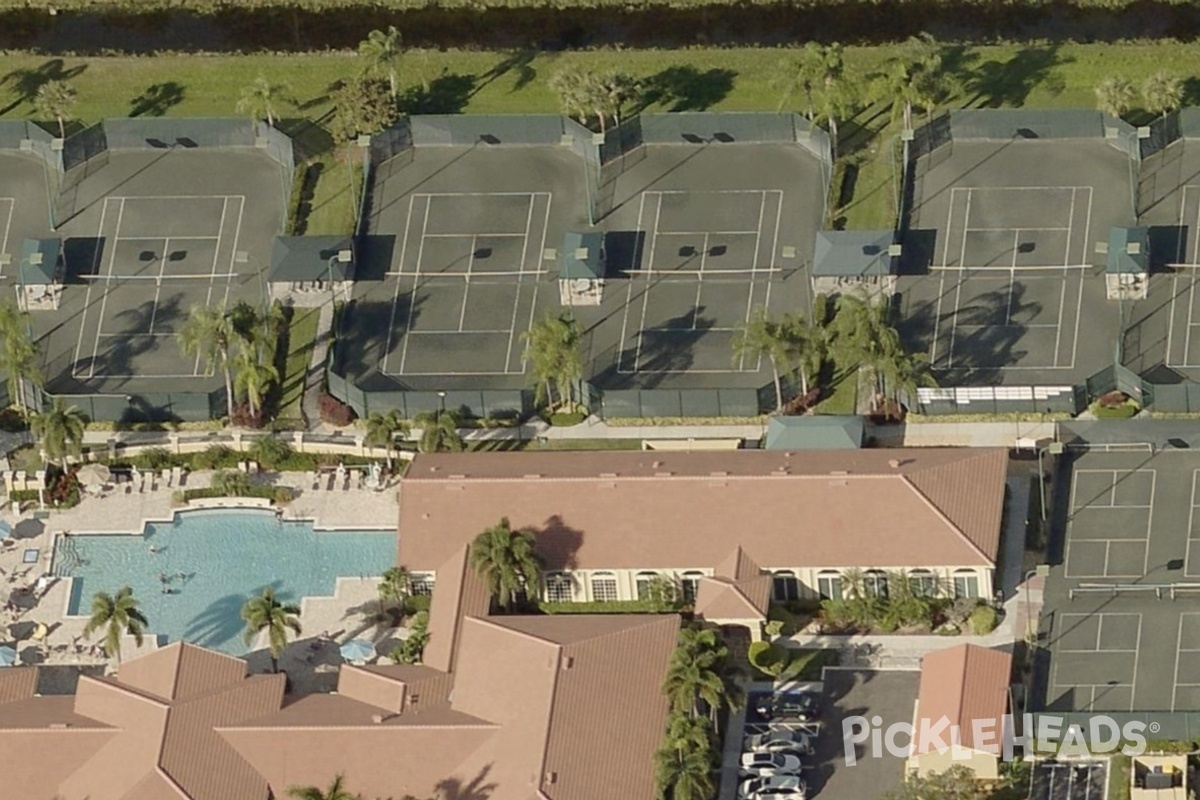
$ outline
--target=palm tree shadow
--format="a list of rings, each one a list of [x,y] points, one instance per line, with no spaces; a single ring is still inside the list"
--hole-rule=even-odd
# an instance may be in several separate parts
[[[703,72],[691,66],[671,66],[649,77],[644,82],[644,92],[636,112],[652,105],[660,105],[670,112],[693,111],[703,111],[720,102],[732,91],[737,72],[730,69],[713,68]]]
[[[15,97],[7,106],[0,108],[0,114],[6,114],[24,102],[31,101],[43,85],[52,81],[66,81],[78,76],[88,68],[84,63],[68,69],[62,59],[57,58],[49,60],[34,68],[23,68],[10,71],[0,78],[0,86],[10,87]]]
[[[230,594],[219,598],[210,604],[199,614],[191,619],[184,631],[182,639],[204,646],[217,646],[239,635],[243,629],[240,614],[242,607],[248,598],[240,594]]]
[[[472,779],[464,783],[461,779],[453,777],[444,779],[435,786],[439,796],[439,800],[487,800],[497,788],[497,784],[486,780],[492,765],[487,765]]]
[[[1024,106],[1030,92],[1036,87],[1054,94],[1060,93],[1065,85],[1061,78],[1053,74],[1056,67],[1073,62],[1074,58],[1060,54],[1058,45],[1025,47],[1008,61],[989,61],[973,66],[968,74],[959,76],[967,93],[974,97],[965,104],[983,107]]]

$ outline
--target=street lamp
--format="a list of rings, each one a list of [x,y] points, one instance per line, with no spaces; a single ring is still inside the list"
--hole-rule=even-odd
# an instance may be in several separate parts
[[[440,412],[439,416],[445,413],[445,405],[446,391],[438,391],[437,394],[439,398],[440,408],[439,410]]]
[[[328,259],[327,266],[328,276],[331,294],[331,300],[336,301],[333,276],[333,266],[334,262],[345,265],[351,263],[353,255],[351,249],[345,248],[339,250]]]
[[[1045,482],[1045,478],[1042,459],[1044,454],[1056,455],[1061,455],[1064,451],[1064,446],[1062,442],[1056,441],[1052,441],[1044,448],[1037,448],[1037,454],[1041,508],[1041,519],[1044,524],[1047,520]]]

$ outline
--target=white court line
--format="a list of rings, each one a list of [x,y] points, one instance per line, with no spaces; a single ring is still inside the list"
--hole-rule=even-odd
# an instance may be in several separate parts
[[[412,294],[412,298],[409,304],[405,334],[401,349],[401,358],[398,372],[392,374],[406,375],[405,368],[409,339],[407,335],[411,329],[411,323],[419,285],[421,264],[423,257],[423,249],[430,213],[432,201],[432,196],[426,196],[426,206],[422,226],[420,243],[418,248],[417,261],[413,274],[414,278]],[[393,317],[395,312],[395,303],[393,309]]]
[[[991,272],[1006,274],[1014,271],[1019,274],[1027,272],[1057,272],[1065,269],[1083,271],[1090,269],[1091,264],[1048,264],[1046,265],[1024,265],[1014,268],[1008,265],[994,266],[975,266],[963,267],[953,266],[947,267],[931,266],[929,271],[942,272],[963,272],[970,273],[972,278],[981,277],[976,273]]]
[[[651,286],[650,278],[652,274],[655,250],[658,231],[658,224],[661,217],[662,193],[658,193],[657,198],[654,222],[654,228],[651,238],[651,244],[646,269],[647,284],[643,293],[643,301],[634,360],[633,373],[640,371],[640,356],[644,340],[646,317]]]
[[[128,241],[159,241],[163,239],[162,235],[156,236],[118,236],[113,238],[113,242]],[[176,241],[208,241],[215,240],[219,241],[220,236],[174,236],[166,237]],[[222,215],[225,214],[223,209]],[[228,202],[226,198],[225,202]]]
[[[549,229],[549,221],[552,198],[552,194],[548,196],[541,240],[538,250],[538,255],[544,252]],[[541,285],[541,281],[534,281],[533,295],[531,299],[529,321],[528,320],[527,330],[533,329],[532,328],[537,307],[537,300]],[[526,370],[523,361],[517,374],[521,374]],[[508,362],[506,361],[505,367],[508,368]],[[517,290],[520,291],[520,285]]]
[[[428,330],[412,331],[409,335],[413,336],[432,335],[444,336],[451,335],[466,335],[487,334],[491,335],[500,334],[508,334],[511,329],[497,329],[469,330],[447,329],[426,329]],[[506,374],[504,373],[490,373],[493,374]],[[412,373],[403,373],[406,374],[414,374]]]
[[[757,231],[739,230],[688,231],[689,230],[666,230],[660,229],[659,234],[682,235],[696,236],[705,235],[752,235],[758,233]],[[774,190],[761,190],[764,198],[768,191]]]
[[[2,197],[0,201],[8,200],[8,211],[4,226],[3,236],[0,240],[0,253],[12,255],[8,245],[13,217],[15,210],[15,198],[7,197]]]
[[[1006,306],[1006,313],[1005,326],[1011,325],[1011,316],[1013,299],[1015,294],[1016,265],[1019,250],[1021,229],[1015,229],[1013,241],[1011,265],[1009,284],[1008,300]]]
[[[501,238],[519,238],[527,236],[527,234],[506,232],[483,232],[479,233],[426,233],[423,238],[432,239],[446,239],[469,238],[475,241],[478,237]],[[530,193],[531,196],[541,193]]]
[[[530,275],[541,275],[548,274],[552,270],[544,269],[530,270],[524,272],[503,270],[471,273],[469,277],[476,283],[485,282],[487,278],[492,277]],[[426,273],[424,276],[426,283],[443,279],[465,279],[469,275],[464,272],[436,272],[434,273]],[[385,275],[392,277],[400,277],[411,276],[413,273],[389,272]]]
[[[954,349],[959,313],[961,309],[961,295],[963,280],[960,279],[956,284],[954,310],[953,312],[947,356],[947,368],[953,368]],[[967,196],[964,221],[964,226],[969,225],[972,190],[967,188]],[[964,233],[960,256],[959,266],[961,270],[965,262],[965,254],[967,238]]]
[[[1130,708],[1135,708],[1135,701],[1137,682],[1138,668],[1140,656],[1140,646],[1142,626],[1142,615],[1138,613],[1137,641],[1135,642],[1133,672],[1131,677]]]
[[[413,206],[416,201],[411,195],[407,213],[405,225],[397,267],[394,271],[389,271],[388,275],[392,274],[401,275],[405,274],[404,269],[404,261],[410,236]],[[383,352],[387,353],[390,352],[390,332],[389,334],[389,347]]]
[[[1177,696],[1177,691],[1179,687],[1178,677],[1181,649],[1183,622],[1186,612],[1182,612],[1179,617],[1177,628],[1176,651],[1175,666],[1174,664],[1171,709],[1173,712],[1176,708]],[[1193,496],[1194,494],[1194,483],[1193,485]]]
[[[82,359],[83,353],[82,349],[88,311],[91,306],[91,294],[93,282],[88,282],[80,324],[80,331],[72,368],[72,377],[81,377],[79,370],[79,364]],[[103,228],[106,218],[107,208],[110,198],[106,197],[102,205],[96,239],[97,247],[93,254],[92,270],[99,277],[102,253],[97,244],[103,241]],[[96,334],[98,338],[102,325],[102,318]]]
[[[470,278],[472,270],[477,240],[473,237],[467,265],[467,271],[464,276],[463,291],[463,295],[458,329],[461,333],[464,329],[467,306],[469,298],[470,284]]]
[[[95,377],[95,368],[100,340],[100,335],[103,331],[107,299],[111,280],[105,282],[105,287],[101,302],[96,340],[93,350],[88,377],[91,378]],[[113,265],[115,261],[116,250],[114,246],[110,251],[106,274],[111,278],[113,271]],[[125,199],[121,198],[117,221],[116,230],[119,234],[125,204]]]
[[[703,246],[701,250],[700,273],[696,282],[696,290],[692,312],[693,319],[692,323],[691,330],[695,331],[698,323],[698,312],[701,301],[701,294],[704,283],[703,280],[704,266],[707,258],[709,235],[704,233],[703,238]]]
[[[513,306],[510,321],[509,335],[503,365],[504,373],[508,372],[512,357],[512,350],[516,335],[516,323],[522,291],[522,281],[518,278],[514,294]],[[528,200],[527,216],[519,266],[519,269],[523,272],[525,268],[529,241],[529,236],[531,229],[536,195],[530,194]]]
[[[622,368],[622,360],[626,351],[625,345],[627,336],[629,313],[633,300],[632,294],[634,281],[627,281],[627,297],[624,305],[621,332],[617,353],[617,373],[625,374]],[[640,195],[636,230],[645,234],[644,215],[646,193],[644,192]],[[644,237],[643,246],[639,248],[637,255],[641,255],[644,248]],[[644,288],[648,290],[649,284]]]
[[[1053,226],[1039,227],[1035,227],[1023,225],[1014,229],[1029,232],[1070,232],[1070,227]],[[1014,230],[1010,225],[1009,227],[964,227],[965,232],[1002,232]]]
[[[1065,310],[1065,301],[1066,283],[1065,279],[1060,289],[1060,305],[1057,320],[1054,355],[1054,367],[1059,366],[1059,352],[1061,344],[1062,328],[1062,321]],[[1077,191],[1072,187],[1070,210],[1068,220],[1066,251],[1064,255],[1064,278],[1067,273],[1067,269],[1070,263],[1071,245],[1071,230],[1074,224],[1075,209]]]

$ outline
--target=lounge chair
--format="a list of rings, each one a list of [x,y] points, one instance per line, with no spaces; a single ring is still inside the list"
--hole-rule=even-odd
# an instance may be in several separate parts
[[[161,472],[161,480],[164,485],[168,488],[172,487],[171,472],[167,469],[163,469]]]
[[[173,484],[176,488],[182,488],[182,471],[180,467],[172,467],[171,473]]]
[[[319,489],[319,483],[317,479],[317,474],[313,471],[307,471],[305,477],[305,488],[310,491]]]

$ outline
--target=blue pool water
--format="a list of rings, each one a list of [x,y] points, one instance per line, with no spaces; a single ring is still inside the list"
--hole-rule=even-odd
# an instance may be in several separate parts
[[[174,641],[181,639],[239,656],[246,652],[240,610],[244,602],[270,584],[281,598],[298,603],[303,596],[332,596],[336,577],[378,576],[396,561],[396,536],[393,531],[316,532],[309,522],[281,521],[273,512],[198,510],[177,514],[171,523],[149,523],[141,536],[73,534],[57,541],[54,564],[56,575],[74,577],[68,614],[88,614],[92,595],[99,590],[114,593],[123,586],[131,586],[153,634]],[[172,594],[163,593],[164,579]]]

